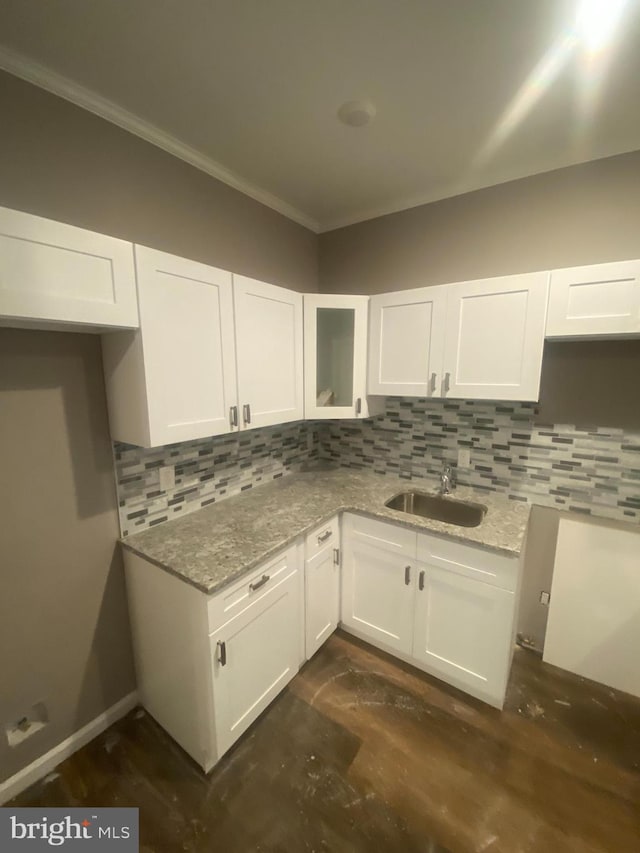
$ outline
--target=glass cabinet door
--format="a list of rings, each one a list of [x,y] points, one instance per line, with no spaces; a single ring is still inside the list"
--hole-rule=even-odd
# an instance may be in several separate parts
[[[368,296],[355,296],[320,294],[304,294],[305,418],[331,419],[365,417],[367,412],[366,399],[366,373],[368,302]]]
[[[316,348],[316,405],[320,407],[350,407],[354,405],[354,354],[355,312],[353,308],[316,307],[316,330],[317,335]]]

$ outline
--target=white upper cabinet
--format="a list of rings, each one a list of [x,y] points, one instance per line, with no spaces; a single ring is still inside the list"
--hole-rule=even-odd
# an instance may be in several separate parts
[[[141,446],[156,446],[228,432],[237,413],[232,283],[230,273],[193,261],[136,245],[135,251],[138,282],[141,327],[136,333],[120,333],[103,336],[103,354],[112,438]]]
[[[632,260],[557,270],[553,271],[551,277],[546,332],[547,337],[561,338],[580,337],[584,338],[601,337],[640,336],[640,261]]]
[[[239,392],[240,424],[242,428],[252,428],[304,419],[303,387],[304,378],[303,361],[303,309],[302,294],[239,275],[233,275],[234,290],[238,388]]]
[[[370,300],[370,311],[368,377],[368,390],[371,394],[427,397],[440,395],[444,347],[444,330],[447,287],[437,286],[372,296]]]
[[[366,417],[373,412],[373,404],[366,397],[368,296],[357,296],[304,294],[305,395],[305,418],[310,419],[330,419]]]
[[[538,400],[545,329],[549,272],[534,273],[473,281],[448,286],[442,396],[453,398],[532,401]]]
[[[134,328],[139,326],[132,243],[22,212],[0,208],[0,320],[3,325],[16,325],[36,327],[40,324],[73,325],[78,324],[100,330],[110,328]]]

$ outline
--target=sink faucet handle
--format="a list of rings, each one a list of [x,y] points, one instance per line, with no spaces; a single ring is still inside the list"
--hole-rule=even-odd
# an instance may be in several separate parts
[[[440,476],[441,484],[441,494],[449,494],[454,485],[454,479],[451,465],[446,463]]]

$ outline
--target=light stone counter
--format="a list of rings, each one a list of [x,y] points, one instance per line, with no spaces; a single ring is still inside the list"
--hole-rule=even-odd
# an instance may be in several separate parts
[[[290,475],[180,518],[123,539],[123,547],[181,578],[208,594],[216,592],[282,549],[297,537],[342,511],[348,511],[396,523],[408,528],[435,534],[511,556],[518,556],[522,550],[531,505],[488,492],[459,486],[455,491],[454,498],[479,502],[487,506],[488,510],[481,524],[475,528],[465,528],[389,509],[384,506],[386,500],[404,490],[413,489],[435,493],[437,483],[426,480],[407,480],[366,471],[342,468],[331,471],[316,471]]]

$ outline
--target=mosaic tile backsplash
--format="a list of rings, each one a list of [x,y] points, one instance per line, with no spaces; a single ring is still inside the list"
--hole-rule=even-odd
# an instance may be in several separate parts
[[[114,445],[121,529],[125,536],[252,488],[256,484],[291,474],[322,458],[344,467],[369,468],[411,479],[437,478],[445,462],[457,466],[458,447],[471,448],[471,467],[455,471],[459,483],[506,494],[512,499],[613,519],[640,522],[640,433],[600,427],[578,428],[568,425],[545,426],[535,423],[536,404],[388,398],[383,415],[360,421],[299,422],[146,450],[121,444]],[[175,464],[176,487],[165,493],[159,489],[159,467]]]
[[[439,475],[445,462],[457,466],[458,447],[471,448],[471,468],[456,470],[457,480],[462,484],[503,493],[511,498],[576,512],[629,521],[640,521],[640,433],[599,427],[579,428],[568,425],[545,426],[535,423],[536,405],[527,403],[492,403],[481,401],[443,401],[409,398],[387,398],[385,414],[362,421],[331,421],[320,434],[320,456],[347,467],[370,467],[382,473],[391,472],[407,479],[431,478]]]
[[[114,452],[121,530],[123,536],[134,533],[247,490],[260,483],[272,480],[300,470],[317,458],[320,443],[314,422],[297,422],[149,449],[114,443]],[[175,465],[175,488],[164,493],[159,487],[159,468],[166,465]]]

